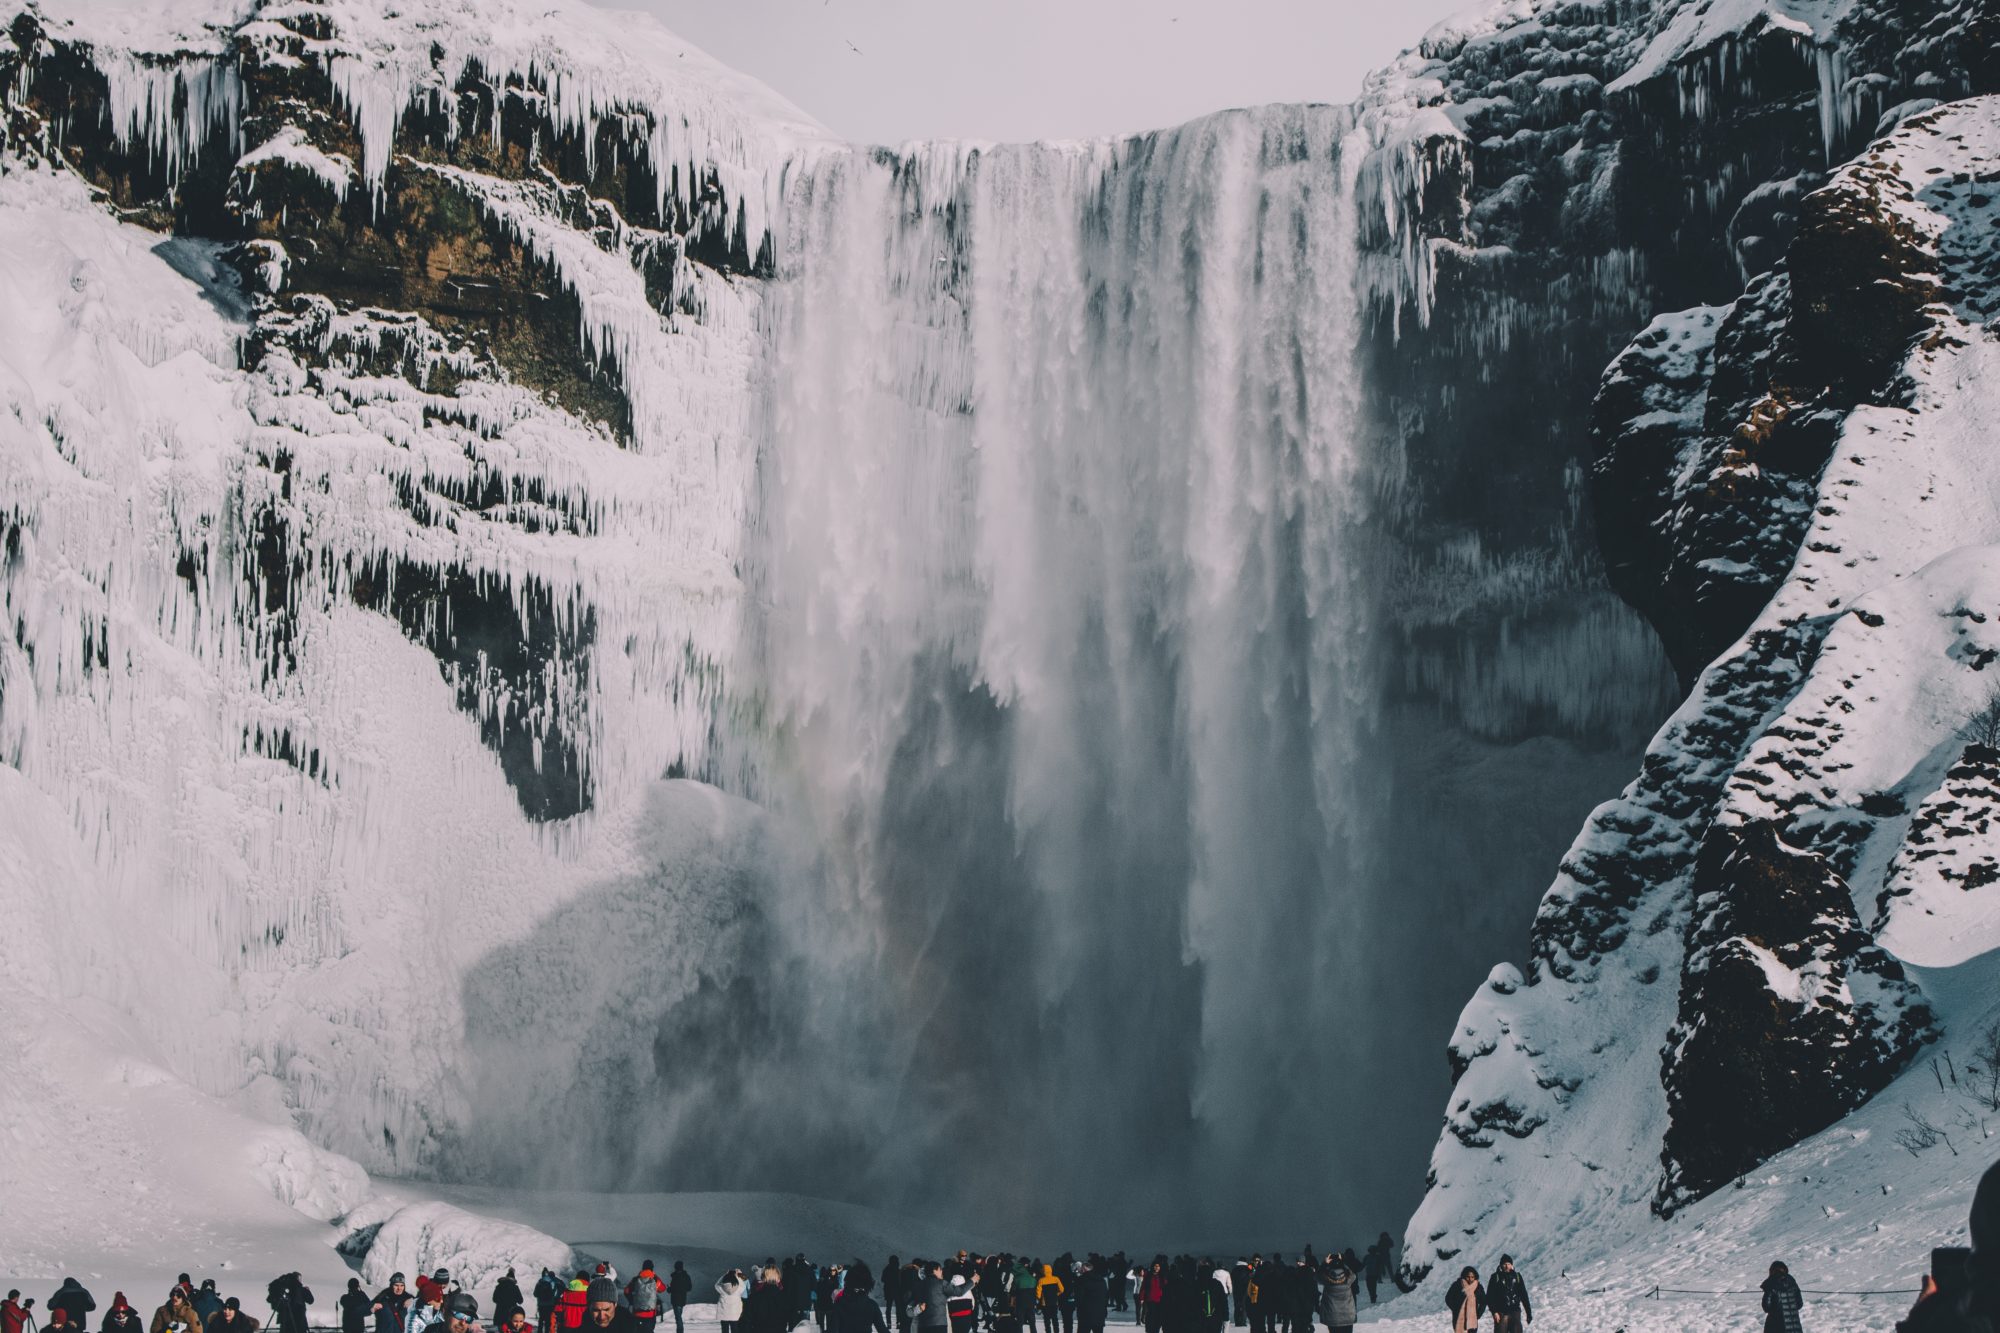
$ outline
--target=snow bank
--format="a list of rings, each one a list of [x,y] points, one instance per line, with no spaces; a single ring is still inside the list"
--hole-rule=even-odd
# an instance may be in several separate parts
[[[382,1288],[397,1271],[413,1276],[446,1267],[461,1286],[482,1296],[511,1267],[527,1287],[544,1266],[563,1275],[575,1271],[580,1260],[567,1244],[521,1225],[471,1213],[443,1202],[401,1202],[377,1199],[350,1213],[342,1223],[351,1233],[375,1230],[362,1258],[361,1275],[367,1287]]]

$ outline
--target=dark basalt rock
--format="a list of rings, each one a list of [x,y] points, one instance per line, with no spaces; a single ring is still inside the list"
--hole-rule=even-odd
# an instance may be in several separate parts
[[[1788,846],[1770,824],[1715,828],[1704,843],[1693,882],[1701,917],[1682,977],[1680,1018],[1663,1053],[1662,1072],[1671,1120],[1661,1155],[1666,1172],[1654,1205],[1663,1215],[1719,1187],[1774,1153],[1830,1125],[1887,1085],[1920,1045],[1936,1035],[1935,1017],[1897,962],[1877,947],[1854,915],[1847,885],[1818,855]]]

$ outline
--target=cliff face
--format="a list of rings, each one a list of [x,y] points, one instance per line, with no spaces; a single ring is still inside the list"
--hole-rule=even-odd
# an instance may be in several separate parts
[[[1448,1059],[1455,1086],[1407,1258],[1421,1270],[1483,1243],[1611,1242],[1835,1118],[1880,1087],[1937,1022],[1903,965],[1957,962],[1989,938],[1991,751],[1959,744],[1993,657],[1983,556],[1991,516],[1978,454],[1990,347],[1992,0],[1508,1],[1439,28],[1344,108],[1265,108],[1108,145],[853,151],[690,47],[594,11],[435,1],[389,15],[341,3],[192,4],[163,15],[58,3],[8,9],[1,262],[37,317],[6,351],[0,755],[79,844],[65,892],[112,923],[106,954],[169,938],[191,965],[125,982],[78,956],[44,990],[108,994],[187,1077],[222,1092],[267,1071],[318,1140],[392,1171],[801,1187],[885,1197],[972,1142],[994,1198],[1029,1151],[1155,1226],[1171,1207],[1261,1209],[1314,1168],[1378,1214],[1403,1203],[1421,1130],[1358,1163],[1347,1146],[1370,1124],[1421,1125],[1434,1088],[1398,1078],[1366,1108],[1315,1092],[1396,1063],[1450,1012],[1434,981],[1509,939],[1574,823],[1638,762],[1639,777],[1591,816],[1537,913],[1525,969],[1502,963],[1461,1016]],[[804,859],[720,788],[802,817],[817,850]],[[1332,1035],[1304,1055],[1275,1014]]]
[[[1936,1027],[1903,962],[1958,962],[1984,946],[1992,910],[1955,893],[1929,920],[1885,930],[1902,868],[1936,857],[1937,835],[1909,813],[1920,804],[1953,821],[1978,859],[1977,749],[1959,757],[1987,694],[1982,651],[1963,641],[1989,614],[1967,587],[1965,546],[1992,540],[1987,467],[1973,443],[1993,422],[1992,398],[1969,390],[1993,348],[1986,297],[1990,100],[1937,104],[1994,86],[1989,6],[1668,5],[1628,18],[1631,41],[1606,77],[1598,136],[1562,161],[1618,163],[1611,189],[1558,191],[1574,217],[1583,201],[1639,206],[1612,234],[1634,239],[1654,318],[1612,361],[1586,419],[1595,447],[1590,489],[1611,581],[1658,629],[1692,695],[1651,744],[1635,782],[1591,817],[1537,916],[1526,974],[1502,965],[1464,1013],[1451,1053],[1457,1084],[1407,1254],[1419,1269],[1500,1244],[1518,1254],[1557,1234],[1617,1243],[1650,1208],[1664,1214],[1734,1179],[1770,1153],[1832,1123],[1886,1083]],[[1589,6],[1513,17],[1538,42]],[[1934,608],[1887,630],[1874,600]]]

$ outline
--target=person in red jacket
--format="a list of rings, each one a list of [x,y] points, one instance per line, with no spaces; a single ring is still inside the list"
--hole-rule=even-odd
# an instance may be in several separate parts
[[[573,1333],[583,1327],[588,1304],[587,1289],[589,1280],[580,1271],[571,1281],[557,1302],[555,1324],[564,1333]]]
[[[23,1333],[30,1320],[30,1312],[33,1306],[32,1298],[22,1303],[19,1289],[10,1289],[4,1301],[0,1303],[0,1333]]]

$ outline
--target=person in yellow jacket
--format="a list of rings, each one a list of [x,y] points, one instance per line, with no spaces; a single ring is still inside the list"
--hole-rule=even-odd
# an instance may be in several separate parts
[[[1059,1327],[1060,1313],[1060,1298],[1064,1289],[1062,1280],[1055,1274],[1051,1265],[1042,1264],[1035,1288],[1037,1301],[1041,1308],[1045,1330],[1053,1330]]]

